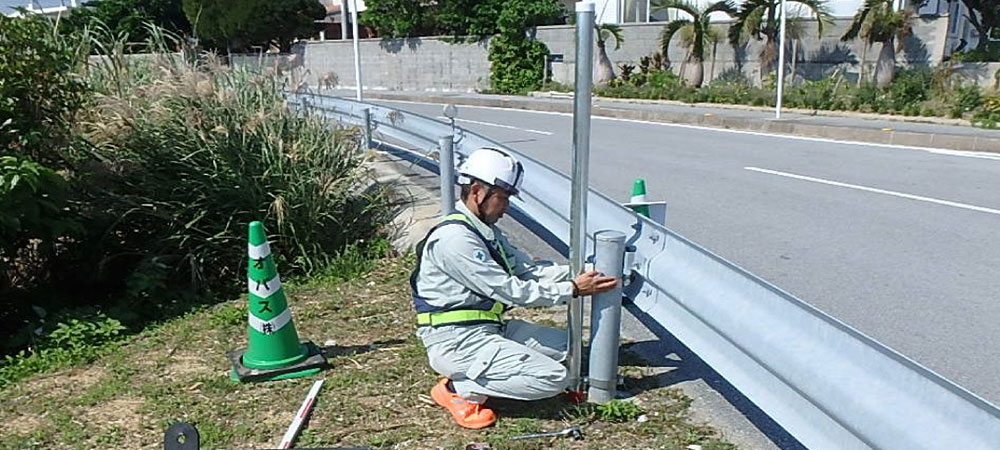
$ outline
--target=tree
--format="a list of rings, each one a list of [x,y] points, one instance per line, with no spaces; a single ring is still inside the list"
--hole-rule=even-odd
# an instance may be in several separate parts
[[[613,65],[607,53],[606,46],[607,39],[614,39],[615,43],[615,50],[619,50],[624,42],[624,38],[621,26],[614,24],[601,24],[595,26],[595,30],[597,39],[598,55],[598,63],[597,76],[595,81],[595,85],[600,86],[605,85],[616,78],[614,71]]]
[[[236,5],[229,0],[183,0],[183,8],[186,16],[192,25],[194,33],[206,46],[235,51],[245,51],[251,46],[269,47],[274,44],[282,51],[289,51],[292,43],[297,38],[309,37],[315,33],[315,21],[325,17],[325,8],[316,0],[245,0]]]
[[[765,45],[760,54],[761,68],[761,74],[770,73],[774,68],[778,54],[778,45],[780,26],[781,0],[746,0],[735,15],[735,22],[729,27],[729,41],[735,47],[745,45],[751,37],[756,40],[765,39]],[[817,34],[822,35],[824,26],[832,20],[825,0],[786,0],[793,5],[785,5],[789,9],[794,6],[807,10],[810,16],[816,20]],[[787,19],[786,30],[786,35],[796,39],[805,33],[801,17]]]
[[[503,0],[440,0],[434,13],[433,21],[438,34],[449,35],[459,39],[470,37],[480,39],[498,33],[498,19],[504,5]]]
[[[145,43],[150,37],[150,29],[146,24],[153,24],[172,34],[182,36],[191,34],[191,26],[182,8],[182,0],[94,0],[86,3],[65,18],[67,29],[71,32],[85,27],[106,26],[112,36],[127,36],[128,42]],[[140,52],[147,50],[143,47],[134,49]]]
[[[661,53],[668,59],[669,44],[676,33],[681,32],[684,36],[683,42],[688,49],[688,55],[684,64],[691,69],[684,71],[684,77],[692,86],[699,87],[703,83],[704,61],[706,54],[706,48],[710,47],[717,36],[710,24],[710,14],[717,12],[722,12],[732,16],[735,12],[735,7],[731,0],[721,0],[711,4],[703,9],[686,0],[657,0],[653,10],[663,10],[676,9],[689,15],[691,19],[681,18],[668,22],[664,27],[660,36]]]
[[[529,31],[537,26],[554,23],[564,16],[563,6],[556,0],[505,0],[497,21],[499,33],[489,43],[489,59],[491,63],[491,87],[498,92],[509,93],[522,93],[541,86],[544,68],[542,63],[549,53],[544,43],[529,37]]]
[[[881,88],[887,87],[892,81],[895,75],[895,57],[897,50],[897,45],[902,48],[903,40],[912,34],[912,23],[914,15],[912,8],[897,11],[894,6],[894,0],[866,0],[855,15],[850,26],[841,39],[846,42],[860,37],[864,43],[866,52],[873,42],[883,44],[876,63],[875,74],[876,85]],[[864,62],[862,57],[862,67]]]
[[[990,36],[1000,37],[1000,4],[1000,0],[961,0],[969,12],[967,17],[980,36],[976,49],[978,51],[985,52],[990,44]]]
[[[429,4],[423,0],[368,0],[366,4],[367,10],[362,12],[359,21],[366,26],[372,27],[379,36],[390,38],[421,36],[436,34],[433,17],[436,4]]]

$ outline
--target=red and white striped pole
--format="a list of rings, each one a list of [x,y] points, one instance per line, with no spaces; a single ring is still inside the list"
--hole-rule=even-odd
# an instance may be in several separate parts
[[[294,440],[298,434],[305,419],[308,415],[314,403],[319,391],[323,384],[324,380],[318,380],[313,385],[285,434],[279,446],[280,449],[286,449],[291,448]]]

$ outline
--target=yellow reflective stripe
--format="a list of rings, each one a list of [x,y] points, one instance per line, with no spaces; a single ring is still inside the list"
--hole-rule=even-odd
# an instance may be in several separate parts
[[[491,310],[456,310],[433,313],[423,313],[417,314],[417,325],[442,325],[453,324],[476,321],[490,321],[502,323],[502,318],[501,314],[504,308],[503,304],[499,302],[495,302]]]
[[[501,256],[504,261],[506,266],[505,268],[508,274],[513,274],[513,268],[514,264],[510,257],[506,253],[502,245],[497,241],[497,247]]]

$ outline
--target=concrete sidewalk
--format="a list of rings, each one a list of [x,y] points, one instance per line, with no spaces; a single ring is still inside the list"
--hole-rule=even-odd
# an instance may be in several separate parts
[[[671,101],[598,98],[594,99],[592,113],[596,116],[681,124],[757,132],[825,138],[835,140],[967,151],[1000,152],[1000,130],[988,130],[969,126],[967,121],[953,119],[895,116],[850,112],[828,111],[784,110],[780,120],[774,119],[774,109],[737,105],[687,104]],[[566,113],[572,113],[573,101],[569,94],[541,94],[545,96],[519,96],[464,93],[393,91],[365,91],[365,99],[395,100],[520,109]],[[322,91],[349,98],[354,98],[354,91],[344,90]]]

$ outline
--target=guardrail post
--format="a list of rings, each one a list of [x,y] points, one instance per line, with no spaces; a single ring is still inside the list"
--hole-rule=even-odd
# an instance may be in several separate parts
[[[588,184],[589,149],[591,110],[591,96],[595,7],[593,3],[579,1],[576,5],[576,65],[574,111],[572,185],[571,198],[570,251],[569,259],[571,276],[580,273],[584,266],[584,255],[586,251],[586,215]],[[580,374],[582,352],[583,298],[575,298],[570,301],[568,311],[568,328],[567,366],[570,382],[569,389],[575,393],[583,391]]]
[[[363,128],[364,150],[372,149],[372,136],[371,115],[370,108],[365,108],[363,111]]]
[[[454,167],[454,135],[439,136],[439,164],[441,199],[441,210],[442,216],[447,215],[453,212],[455,203],[454,186],[455,182]]]
[[[622,297],[622,285],[620,282],[617,287],[609,291],[592,296],[588,401],[595,403],[606,403],[614,399],[617,385],[619,344],[621,321]],[[595,270],[622,280],[626,235],[620,231],[606,230],[595,234]]]

